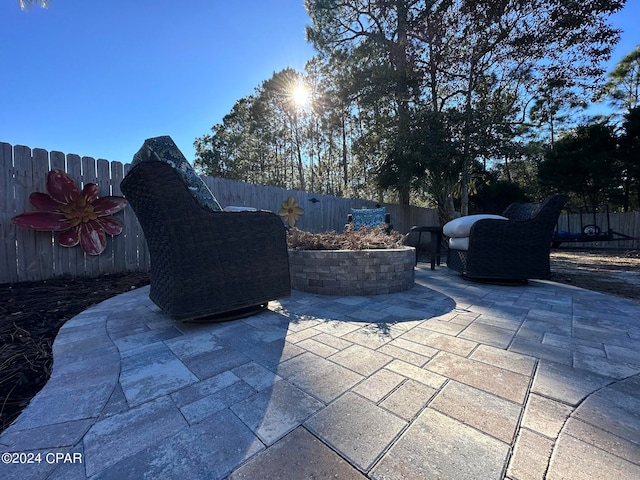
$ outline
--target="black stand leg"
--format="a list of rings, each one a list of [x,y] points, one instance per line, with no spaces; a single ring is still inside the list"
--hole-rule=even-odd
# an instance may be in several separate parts
[[[430,262],[431,260],[431,270],[435,270],[436,256],[437,256],[438,248],[438,233],[432,231],[431,233],[431,237],[430,241],[431,255]]]

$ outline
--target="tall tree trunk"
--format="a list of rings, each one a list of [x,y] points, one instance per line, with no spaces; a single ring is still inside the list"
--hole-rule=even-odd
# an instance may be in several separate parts
[[[510,183],[512,180],[511,176],[510,171],[508,160],[508,156],[505,156],[505,171],[507,178],[507,179]]]
[[[475,70],[476,64],[473,60],[469,68],[467,90],[465,93],[465,110],[463,132],[463,150],[462,161],[461,184],[461,215],[465,216],[469,214],[469,188],[471,181],[471,137],[473,126],[472,92],[475,90]]]
[[[343,179],[343,183],[345,191],[347,191],[348,181],[349,180],[348,175],[348,170],[347,147],[347,137],[345,116],[343,112],[342,119],[342,161]]]
[[[300,190],[306,191],[306,184],[304,176],[303,161],[302,157],[300,143],[301,145],[299,130],[297,114],[294,114],[292,119],[293,139],[295,150],[296,161],[296,165],[298,173],[299,185]]]
[[[461,183],[461,215],[464,216],[468,215],[469,197],[470,171],[471,161],[470,156],[471,114],[471,87],[467,92],[467,96],[465,108],[464,133],[462,162]]]
[[[301,152],[300,144],[297,139],[298,135],[296,130],[296,144],[297,166],[300,185],[300,189],[303,191],[306,191],[306,184],[304,176],[303,163]]]
[[[400,155],[404,156],[407,152],[405,151],[410,137],[410,113],[408,104],[409,100],[407,49],[407,24],[408,12],[405,0],[396,0],[397,22],[397,42],[390,45],[391,51],[391,61],[397,75],[395,94],[395,98],[398,109],[398,140],[401,146],[401,151]],[[404,184],[402,178],[397,186],[400,205],[409,205],[410,199],[410,192],[409,177]],[[407,162],[404,158],[399,160],[403,162]]]

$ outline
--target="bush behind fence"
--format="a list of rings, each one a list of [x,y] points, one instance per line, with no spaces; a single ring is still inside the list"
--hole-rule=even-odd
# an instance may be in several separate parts
[[[87,256],[80,247],[68,248],[59,246],[53,233],[35,231],[17,227],[10,221],[13,216],[32,210],[27,197],[34,191],[46,192],[46,175],[50,169],[60,169],[71,175],[81,188],[87,183],[97,183],[100,188],[100,196],[121,195],[120,183],[130,168],[130,164],[59,152],[0,143],[0,279],[0,283],[41,280],[64,275],[81,276],[97,276],[102,274],[149,270],[149,257],[142,230],[130,206],[115,215],[124,225],[123,233],[115,237],[107,236],[107,248],[100,256]],[[335,197],[307,192],[257,185],[211,177],[202,177],[222,205],[247,206],[278,212],[287,198],[293,197],[304,211],[295,226],[308,231],[316,232],[329,230],[342,231],[351,208],[375,207],[376,201]],[[391,220],[395,230],[405,234],[414,225],[437,225],[437,210],[410,206],[383,204],[391,215]],[[611,229],[636,238],[640,236],[640,213],[611,213]],[[600,242],[596,244],[571,244],[576,247],[638,248],[638,240],[619,242]],[[579,221],[572,217],[572,224]]]

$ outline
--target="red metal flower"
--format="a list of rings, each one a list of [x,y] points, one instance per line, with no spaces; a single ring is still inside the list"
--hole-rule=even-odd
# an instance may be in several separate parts
[[[30,195],[29,200],[32,206],[40,211],[21,214],[12,218],[12,222],[18,226],[39,231],[59,231],[58,242],[63,247],[72,247],[80,244],[83,250],[90,255],[98,255],[103,252],[106,246],[106,234],[117,235],[121,233],[123,228],[121,223],[111,215],[123,209],[126,205],[126,201],[123,197],[109,196],[98,198],[99,188],[95,183],[87,183],[81,192],[73,178],[61,170],[51,170],[47,176],[47,189],[49,194],[35,192]]]

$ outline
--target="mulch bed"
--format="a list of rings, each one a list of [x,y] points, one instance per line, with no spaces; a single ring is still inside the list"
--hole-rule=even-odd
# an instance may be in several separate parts
[[[64,277],[43,281],[0,285],[0,403],[0,433],[12,423],[49,378],[53,364],[52,345],[60,327],[68,320],[86,309],[115,295],[149,284],[148,273],[133,272],[128,274],[108,275],[97,278],[76,278]],[[640,251],[594,252],[560,250],[552,252],[552,280],[585,288],[610,293],[640,301],[640,285],[636,280],[640,274]]]
[[[16,283],[0,285],[0,402],[0,432],[13,422],[35,394],[42,389],[50,375],[53,363],[52,352],[52,344],[61,326],[68,320],[89,307],[120,293],[149,284],[148,273],[134,272],[125,274],[107,275],[96,278],[79,278],[61,277],[45,281]]]

